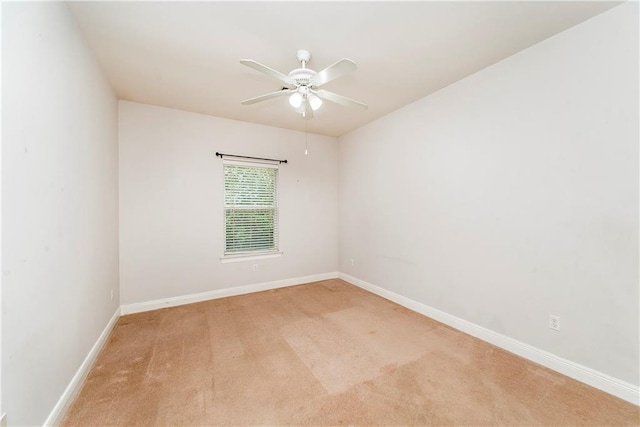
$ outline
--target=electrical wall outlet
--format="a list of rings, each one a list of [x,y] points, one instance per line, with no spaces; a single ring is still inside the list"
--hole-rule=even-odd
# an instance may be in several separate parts
[[[110,295],[111,301],[115,300],[114,299],[114,290],[115,289],[111,288]]]
[[[559,316],[550,314],[549,317],[549,328],[554,330],[559,331],[560,329],[560,318]]]
[[[354,259],[352,258],[350,258],[350,265],[353,266],[354,266]]]
[[[253,264],[252,268],[254,272],[255,271],[259,271],[259,264]]]

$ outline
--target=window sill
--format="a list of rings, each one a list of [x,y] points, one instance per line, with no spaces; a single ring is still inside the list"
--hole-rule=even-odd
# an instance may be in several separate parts
[[[272,253],[255,254],[233,255],[228,255],[220,257],[221,263],[227,263],[236,262],[249,261],[265,259],[274,258],[280,257],[284,252],[270,252]]]

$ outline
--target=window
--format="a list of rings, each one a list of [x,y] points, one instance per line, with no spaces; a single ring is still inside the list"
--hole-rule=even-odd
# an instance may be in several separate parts
[[[225,255],[259,254],[278,251],[278,219],[277,196],[277,177],[278,169],[276,165],[262,164],[250,164],[228,161],[223,164],[224,174],[224,199]]]

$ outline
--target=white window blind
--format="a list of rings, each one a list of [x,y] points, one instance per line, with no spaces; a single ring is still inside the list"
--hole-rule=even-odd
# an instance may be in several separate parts
[[[234,255],[272,252],[278,250],[277,167],[270,165],[244,165],[225,163],[224,168],[225,255]]]

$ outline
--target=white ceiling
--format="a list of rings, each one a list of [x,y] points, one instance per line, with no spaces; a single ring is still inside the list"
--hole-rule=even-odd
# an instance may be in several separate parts
[[[119,98],[232,119],[298,130],[304,129],[304,122],[288,104],[286,96],[247,106],[240,105],[241,100],[281,89],[278,81],[240,64],[239,59],[253,59],[286,74],[299,66],[295,56],[297,49],[308,49],[312,55],[309,67],[319,71],[341,58],[352,58],[359,65],[357,71],[326,84],[323,88],[369,104],[368,111],[352,110],[326,102],[308,123],[309,132],[333,136],[340,136],[608,9],[619,4],[614,2],[335,2],[73,2],[70,7]]]

